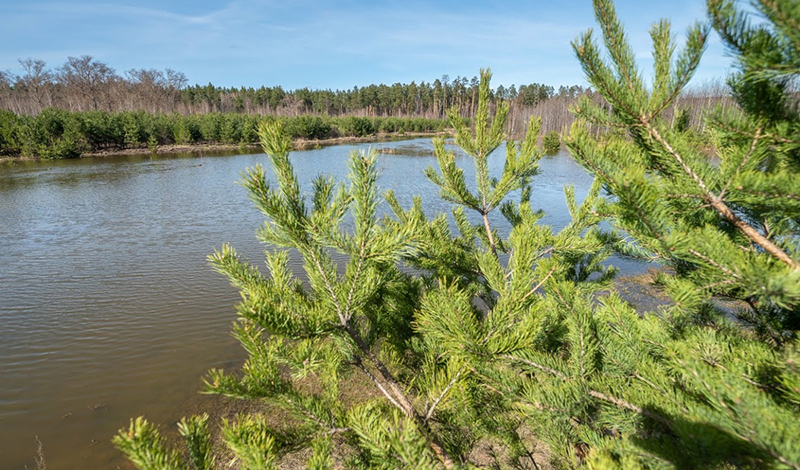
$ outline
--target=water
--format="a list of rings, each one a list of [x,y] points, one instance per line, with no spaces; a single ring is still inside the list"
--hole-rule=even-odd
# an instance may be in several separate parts
[[[238,182],[241,172],[257,163],[269,165],[264,154],[225,156],[149,156],[89,158],[72,161],[39,163],[25,161],[0,168],[0,367],[0,469],[35,468],[34,457],[40,440],[48,470],[130,468],[119,452],[110,445],[110,438],[133,417],[141,415],[168,427],[195,405],[203,374],[212,367],[234,367],[244,356],[229,334],[238,295],[208,264],[206,256],[228,241],[249,261],[262,260],[263,248],[253,236],[263,217],[251,206]],[[434,157],[419,154],[433,148],[427,139],[371,145],[397,148],[397,154],[379,156],[380,188],[393,190],[406,208],[414,195],[422,195],[428,215],[450,210],[423,175],[424,169],[436,163]],[[541,160],[542,173],[534,179],[533,204],[549,212],[542,222],[561,227],[569,221],[562,190],[566,183],[574,184],[579,198],[584,196],[592,179],[564,153]],[[364,144],[293,152],[292,161],[306,188],[312,178],[321,173],[344,178],[348,151],[371,147]],[[500,172],[503,158],[498,154],[489,158],[493,171]],[[469,160],[460,161],[470,179]]]

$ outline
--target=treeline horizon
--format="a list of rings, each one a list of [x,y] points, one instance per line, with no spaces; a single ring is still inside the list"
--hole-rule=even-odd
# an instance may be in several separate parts
[[[308,139],[370,135],[383,132],[438,132],[448,110],[455,108],[462,117],[474,118],[478,95],[478,78],[444,76],[431,82],[355,87],[350,90],[284,90],[281,86],[228,88],[209,85],[189,85],[185,74],[171,69],[131,69],[120,75],[106,64],[86,56],[70,57],[62,67],[48,69],[44,61],[30,58],[18,60],[25,71],[20,75],[0,71],[0,155],[42,158],[71,158],[86,152],[177,144],[220,143],[253,143],[258,120],[270,116],[290,119],[291,136]],[[596,91],[577,85],[557,88],[537,83],[525,85],[499,86],[490,90],[489,105],[493,110],[500,103],[508,104],[509,110],[506,131],[512,139],[525,134],[531,115],[541,118],[541,134],[564,133],[575,121],[571,109],[581,97],[588,96],[599,102],[605,101]],[[721,82],[710,82],[682,95],[675,103],[688,112],[691,125],[700,128],[707,111],[717,106],[735,106],[728,90]],[[358,122],[342,118],[365,118]],[[294,119],[312,116],[319,119]]]
[[[36,115],[48,107],[73,111],[144,111],[155,114],[162,113],[194,114],[214,112],[288,116],[314,114],[334,116],[351,115],[365,117],[412,117],[441,118],[454,106],[461,114],[472,118],[477,102],[478,77],[443,76],[432,81],[387,84],[375,84],[343,90],[301,88],[290,90],[281,86],[241,87],[223,87],[212,85],[190,85],[184,73],[169,69],[131,69],[119,75],[113,68],[89,55],[69,57],[62,66],[50,70],[45,61],[31,58],[18,59],[24,73],[17,75],[0,70],[0,107],[19,115]],[[579,85],[554,87],[538,83],[520,84],[493,88],[490,98],[492,102],[507,101],[514,108],[532,107],[554,98],[573,100],[585,94],[592,94],[592,90]]]

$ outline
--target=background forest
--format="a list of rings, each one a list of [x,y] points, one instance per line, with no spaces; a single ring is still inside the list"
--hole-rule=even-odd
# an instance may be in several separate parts
[[[452,108],[468,119],[476,113],[479,78],[444,76],[431,82],[355,87],[350,90],[284,90],[281,86],[239,89],[197,85],[189,86],[185,75],[174,70],[134,69],[120,75],[111,67],[88,56],[70,57],[60,68],[48,69],[45,62],[35,59],[19,59],[24,72],[20,75],[0,71],[0,155],[46,158],[72,158],[87,152],[145,148],[155,151],[162,145],[213,144],[255,144],[258,120],[264,117],[284,120],[287,132],[296,139],[326,139],[345,136],[360,137],[382,133],[441,132],[447,125],[445,116]],[[540,116],[543,135],[565,131],[575,119],[569,109],[584,95],[603,101],[599,94],[578,85],[555,87],[533,83],[492,89],[489,95],[490,107],[505,103],[510,108],[505,130],[516,139],[524,135],[530,115]],[[690,119],[693,124],[702,126],[702,116],[714,104],[732,105],[721,84],[707,84],[691,92],[683,92],[679,101],[691,110]]]
[[[36,115],[49,106],[72,111],[92,111],[101,110],[113,112],[140,110],[152,113],[172,113],[191,114],[217,112],[225,113],[232,112],[251,114],[295,115],[312,113],[330,115],[443,117],[449,109],[455,106],[466,116],[473,116],[477,102],[478,77],[455,77],[452,81],[447,74],[431,82],[355,87],[350,90],[311,90],[307,88],[284,90],[281,86],[253,88],[221,88],[211,84],[190,86],[184,74],[173,70],[137,69],[127,71],[120,75],[111,67],[88,56],[70,57],[60,68],[48,69],[44,61],[29,58],[18,60],[25,73],[16,76],[8,72],[0,72],[0,107],[18,114]],[[492,94],[492,99],[508,101],[520,106],[533,106],[552,98],[574,99],[590,90],[576,85],[557,89],[543,84],[533,83],[526,85],[499,86]]]

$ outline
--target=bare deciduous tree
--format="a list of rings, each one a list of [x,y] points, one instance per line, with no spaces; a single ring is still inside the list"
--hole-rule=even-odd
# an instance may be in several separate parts
[[[53,105],[52,100],[51,89],[53,78],[52,72],[46,69],[46,62],[39,59],[25,58],[18,61],[24,70],[24,74],[17,77],[15,87],[21,87],[31,102],[31,106],[35,106],[35,109],[28,110],[29,113],[38,113],[41,109]]]
[[[114,69],[103,63],[94,60],[92,56],[85,55],[80,57],[68,57],[67,61],[59,70],[57,78],[60,83],[77,94],[71,101],[72,107],[78,110],[99,109],[103,103],[107,109],[112,109],[109,102],[111,87],[119,78],[115,73]]]

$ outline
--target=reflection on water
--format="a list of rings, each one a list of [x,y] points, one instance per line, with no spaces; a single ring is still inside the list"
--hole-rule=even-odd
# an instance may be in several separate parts
[[[0,167],[0,347],[0,453],[3,469],[35,468],[36,436],[42,443],[48,468],[114,468],[124,463],[120,454],[110,446],[110,437],[132,417],[144,414],[157,423],[169,424],[183,415],[208,368],[234,365],[243,355],[228,333],[238,296],[222,277],[211,270],[205,257],[227,241],[252,262],[264,258],[253,233],[263,220],[237,184],[241,172],[256,163],[269,164],[263,154],[230,156],[130,156],[43,163],[25,162]],[[450,205],[440,200],[422,172],[436,160],[425,152],[433,148],[429,141],[422,139],[405,142],[372,144],[376,147],[399,149],[379,155],[380,187],[394,190],[401,204],[408,207],[414,195],[422,195],[428,215],[450,210]],[[541,160],[541,174],[534,179],[533,204],[548,211],[542,222],[561,227],[569,221],[562,190],[566,183],[574,184],[581,199],[592,180],[564,153]],[[363,143],[293,153],[292,161],[306,188],[311,179],[321,173],[345,178],[348,151],[371,147]],[[491,156],[492,171],[501,172],[502,155]],[[462,159],[468,178],[471,170],[466,159]],[[402,147],[417,149],[404,156]]]

